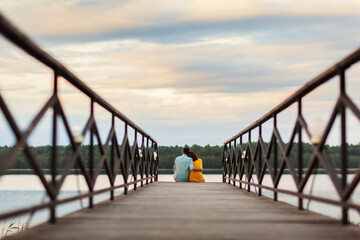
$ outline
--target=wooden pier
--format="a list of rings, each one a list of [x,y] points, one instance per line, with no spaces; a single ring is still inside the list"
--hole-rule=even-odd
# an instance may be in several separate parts
[[[179,239],[329,239],[360,239],[360,228],[356,226],[343,226],[340,221],[308,211],[299,211],[296,207],[280,202],[276,202],[266,197],[261,197],[224,183],[182,183],[156,182],[132,192],[125,196],[119,196],[113,201],[107,201],[95,206],[94,209],[83,209],[58,219],[56,224],[43,224],[11,237],[8,239],[53,239]]]

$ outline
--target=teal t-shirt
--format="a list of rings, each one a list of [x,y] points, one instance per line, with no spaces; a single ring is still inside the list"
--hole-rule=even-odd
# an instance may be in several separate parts
[[[176,158],[174,164],[173,171],[174,169],[174,180],[177,182],[188,182],[189,174],[190,171],[194,168],[193,163],[193,159],[189,157],[185,154],[183,154],[183,155]]]

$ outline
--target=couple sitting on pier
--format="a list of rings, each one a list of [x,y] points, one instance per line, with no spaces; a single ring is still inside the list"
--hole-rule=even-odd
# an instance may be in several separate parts
[[[184,147],[182,156],[177,157],[175,160],[173,169],[174,171],[174,180],[177,182],[205,182],[204,175],[203,177],[202,170],[202,160],[197,158],[196,154],[194,152],[190,151],[189,147]]]

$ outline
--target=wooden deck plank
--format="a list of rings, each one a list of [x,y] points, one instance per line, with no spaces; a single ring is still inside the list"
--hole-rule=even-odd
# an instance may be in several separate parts
[[[281,202],[277,202],[265,197],[260,197],[224,183],[178,183],[156,182],[138,190],[130,192],[127,196],[120,196],[112,202],[108,201],[95,206],[92,210],[84,209],[60,218],[56,225],[46,224],[35,227],[17,235],[11,236],[10,239],[183,239],[187,238],[192,239],[360,239],[360,228],[355,226],[342,226],[339,221],[307,211],[299,211],[293,206]]]

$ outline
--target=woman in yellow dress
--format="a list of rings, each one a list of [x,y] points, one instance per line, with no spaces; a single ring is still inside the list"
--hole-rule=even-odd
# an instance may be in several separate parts
[[[191,171],[189,175],[189,182],[205,182],[204,176],[203,176],[202,172],[198,171]],[[187,155],[193,159],[193,164],[195,168],[198,168],[203,169],[202,164],[202,160],[197,158],[196,154],[193,152],[189,152]]]

